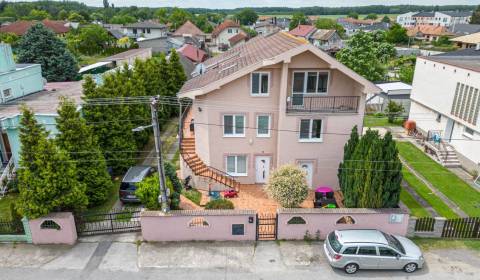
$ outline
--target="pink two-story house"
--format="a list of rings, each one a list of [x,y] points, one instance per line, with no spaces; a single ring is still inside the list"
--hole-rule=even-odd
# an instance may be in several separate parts
[[[191,98],[192,104],[183,115],[181,145],[181,177],[192,176],[197,185],[210,180],[229,187],[235,187],[241,184],[266,184],[272,169],[288,163],[296,164],[306,171],[308,184],[312,187],[319,185],[338,187],[337,169],[343,156],[343,149],[353,126],[357,125],[361,132],[366,94],[381,92],[376,86],[303,39],[281,32],[264,37],[259,36],[240,46],[205,61],[202,73],[186,82],[179,94],[179,98]]]

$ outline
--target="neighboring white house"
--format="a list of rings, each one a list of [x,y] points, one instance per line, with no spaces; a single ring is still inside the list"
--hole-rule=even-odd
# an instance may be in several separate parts
[[[219,25],[213,30],[212,35],[214,42],[217,46],[222,45],[230,46],[230,44],[229,39],[238,34],[243,32],[241,29],[239,24],[231,20],[225,20],[224,22]]]
[[[440,12],[410,12],[403,14],[397,16],[397,23],[404,27],[410,27],[420,25],[425,25],[442,26],[449,27],[458,24],[468,24],[470,21],[472,15],[472,11],[444,11]]]
[[[479,114],[480,108],[480,51],[473,49],[465,49],[459,51],[426,57],[417,58],[411,97],[410,119],[416,121],[417,128],[426,135],[432,135],[432,132],[441,136],[444,143],[454,148],[462,165],[468,170],[480,170],[480,118]]]
[[[129,24],[123,27],[123,33],[127,36],[131,38],[140,38],[140,37],[149,39],[152,38],[165,37],[167,34],[167,27],[166,25],[153,22],[149,22],[140,22]]]

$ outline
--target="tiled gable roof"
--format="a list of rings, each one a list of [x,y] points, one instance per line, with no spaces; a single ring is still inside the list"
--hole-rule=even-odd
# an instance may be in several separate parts
[[[268,37],[258,36],[250,40],[246,43],[237,47],[233,48],[222,54],[209,59],[204,62],[206,71],[202,74],[193,78],[186,82],[180,91],[182,93],[202,88],[212,83],[222,79],[239,71],[242,69],[267,59],[271,59],[285,52],[309,43],[304,40],[298,39],[284,32],[279,32]]]
[[[297,27],[289,31],[290,34],[295,36],[304,37],[305,37],[311,33],[315,30],[315,27],[311,25],[298,25]]]
[[[446,27],[440,26],[423,25],[420,25],[407,29],[407,35],[411,37],[412,37],[419,33],[429,35],[439,35],[437,36],[444,35],[449,35],[449,32],[448,32]]]
[[[186,34],[194,36],[202,36],[206,34],[201,30],[194,24],[192,22],[188,20],[173,33],[174,36],[181,36],[185,34]]]
[[[201,62],[205,60],[207,56],[207,55],[203,50],[199,49],[194,46],[189,44],[185,44],[180,48],[177,51],[186,57],[194,62]]]
[[[234,45],[239,42],[248,38],[247,35],[246,35],[242,32],[239,33],[234,36],[230,38],[229,37],[229,42],[233,45]]]
[[[231,20],[225,20],[224,22],[219,25],[213,30],[212,35],[214,37],[218,36],[222,31],[228,28],[235,27],[239,27],[241,26],[237,23]]]

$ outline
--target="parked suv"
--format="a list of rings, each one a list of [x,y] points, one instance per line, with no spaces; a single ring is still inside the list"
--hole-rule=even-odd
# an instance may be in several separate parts
[[[331,266],[344,269],[346,273],[351,274],[355,273],[360,269],[402,269],[406,272],[411,273],[423,267],[424,261],[423,255],[418,246],[405,237],[390,235],[377,230],[338,230],[330,233],[325,241],[324,249]]]
[[[129,168],[129,169],[123,178],[120,186],[119,195],[120,200],[124,203],[138,203],[141,201],[135,196],[135,192],[137,188],[136,183],[141,182],[145,178],[151,175],[156,171],[155,168],[148,166],[134,166]]]

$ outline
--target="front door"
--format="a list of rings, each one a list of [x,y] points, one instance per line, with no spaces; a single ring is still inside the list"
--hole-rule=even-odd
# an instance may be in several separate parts
[[[256,172],[256,183],[265,183],[268,181],[270,168],[271,157],[267,156],[257,156],[256,159],[256,166],[255,164]]]
[[[451,140],[455,122],[453,119],[448,118],[445,130],[445,133],[444,137],[447,142],[450,142]]]
[[[300,162],[300,164],[299,164],[301,169],[306,172],[306,178],[308,186],[310,187],[312,186],[313,170],[313,163],[311,162]]]

